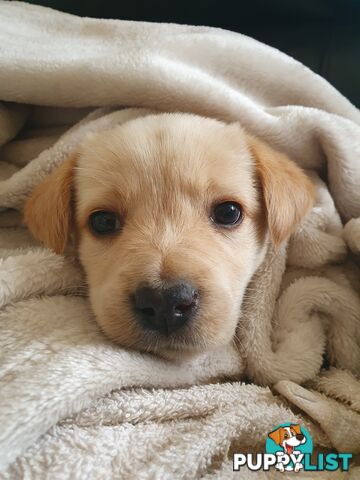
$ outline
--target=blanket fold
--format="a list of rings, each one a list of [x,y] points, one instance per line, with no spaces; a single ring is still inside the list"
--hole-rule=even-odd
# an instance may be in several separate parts
[[[0,479],[37,478],[70,478],[215,479],[240,478],[238,472],[232,472],[232,453],[264,452],[267,433],[283,422],[301,423],[310,431],[317,452],[352,452],[351,476],[360,478],[360,272],[360,112],[323,79],[289,57],[246,36],[213,28],[81,18],[26,3],[0,1],[0,222]],[[271,247],[249,286],[233,345],[173,363],[152,356],[124,350],[107,340],[97,326],[86,297],[86,282],[73,250],[60,257],[41,246],[31,237],[22,222],[22,207],[31,190],[71,153],[88,133],[106,130],[137,117],[161,111],[184,111],[234,121],[288,155],[308,172],[316,188],[316,204],[287,244],[275,252]],[[350,478],[347,472],[317,472],[317,479]],[[241,478],[272,478],[243,469]],[[303,472],[297,478],[313,478]]]

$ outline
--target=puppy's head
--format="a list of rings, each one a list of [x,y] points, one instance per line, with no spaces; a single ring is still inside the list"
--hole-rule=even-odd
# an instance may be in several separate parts
[[[293,452],[294,448],[306,442],[306,438],[302,432],[300,425],[296,424],[292,424],[288,427],[280,427],[274,431],[270,432],[268,436],[278,445],[282,446],[285,452],[289,454]]]
[[[305,174],[284,156],[243,132],[240,127],[190,115],[162,114],[134,120],[112,130],[92,136],[66,161],[36,188],[25,207],[25,221],[34,235],[58,253],[62,253],[72,230],[77,238],[79,255],[87,277],[91,304],[101,327],[112,339],[125,346],[157,352],[169,356],[181,352],[194,352],[227,343],[233,338],[246,286],[263,258],[265,242],[269,235],[276,246],[289,236],[312,203],[312,187]]]

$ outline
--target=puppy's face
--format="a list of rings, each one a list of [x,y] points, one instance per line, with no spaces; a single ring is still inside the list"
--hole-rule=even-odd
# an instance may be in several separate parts
[[[77,204],[76,220],[79,232],[79,254],[88,278],[92,306],[103,329],[121,344],[142,349],[169,350],[195,350],[229,342],[234,334],[244,290],[258,263],[264,236],[261,200],[255,181],[254,165],[247,149],[244,137],[236,126],[227,127],[210,120],[165,116],[130,123],[113,131],[98,135],[83,146],[78,157],[75,181]],[[96,225],[107,221],[111,224],[108,233],[98,234]]]
[[[80,259],[86,273],[91,303],[100,326],[114,340],[124,346],[171,356],[186,352],[192,353],[230,342],[234,335],[246,286],[263,258],[265,241],[269,230],[275,244],[286,238],[311,204],[311,187],[303,173],[286,158],[246,135],[239,127],[195,116],[163,114],[131,121],[113,130],[95,135],[87,140],[72,157],[37,188],[27,204],[25,212],[26,221],[35,235],[57,251],[64,249],[71,227],[75,231]],[[290,206],[282,206],[283,200],[292,202]]]
[[[296,424],[293,424],[288,427],[280,427],[276,430],[270,433],[269,432],[269,437],[277,444],[281,446],[287,454],[293,453],[294,449],[300,445],[306,443],[306,438],[301,431],[300,425]]]

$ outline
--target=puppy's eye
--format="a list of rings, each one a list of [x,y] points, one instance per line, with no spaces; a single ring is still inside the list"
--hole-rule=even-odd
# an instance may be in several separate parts
[[[241,207],[238,203],[229,201],[225,202],[219,204],[214,207],[213,212],[211,218],[216,224],[223,226],[233,226],[241,222],[243,216]]]
[[[119,217],[113,212],[107,211],[96,211],[91,214],[89,218],[89,226],[92,232],[99,235],[113,234],[120,230],[121,224]]]

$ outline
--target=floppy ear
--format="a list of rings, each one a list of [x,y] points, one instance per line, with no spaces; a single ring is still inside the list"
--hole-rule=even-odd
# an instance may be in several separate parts
[[[277,428],[279,429],[273,431],[268,434],[268,437],[271,438],[278,446],[280,443],[280,428]]]
[[[297,434],[301,434],[301,429],[300,425],[296,424],[291,424],[291,426],[294,430],[296,433]]]
[[[54,170],[45,180],[36,187],[25,204],[24,213],[24,220],[33,236],[42,242],[57,253],[63,253],[69,238],[71,218],[71,203],[73,172],[75,164],[75,154],[73,154],[59,167]]]
[[[256,168],[263,194],[266,210],[267,220],[271,238],[274,245],[278,246],[292,234],[295,228],[312,206],[314,199],[314,188],[312,183],[301,168],[299,167],[284,154],[276,151],[256,138],[250,136],[249,144],[251,152],[256,162]]]

